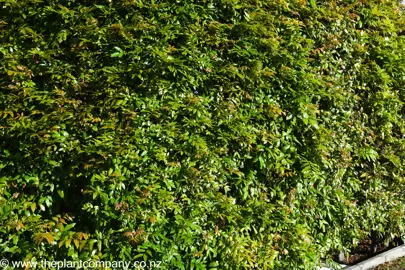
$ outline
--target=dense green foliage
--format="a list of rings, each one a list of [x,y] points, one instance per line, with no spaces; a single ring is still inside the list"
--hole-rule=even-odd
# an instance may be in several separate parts
[[[373,230],[403,235],[405,223],[404,191],[405,129],[405,21],[404,10],[397,1],[235,0],[179,0],[175,1],[103,0],[0,0],[0,256],[13,260],[160,260],[164,269],[311,269],[336,251],[350,246]]]

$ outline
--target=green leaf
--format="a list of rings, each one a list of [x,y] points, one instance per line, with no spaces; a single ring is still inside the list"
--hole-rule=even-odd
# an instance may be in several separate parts
[[[57,190],[57,192],[61,198],[64,198],[64,191],[62,190]]]
[[[77,223],[71,223],[69,224],[64,227],[64,231],[68,231],[72,229],[76,224]]]
[[[36,203],[35,202],[31,204],[31,208],[32,212],[35,212],[36,208]]]

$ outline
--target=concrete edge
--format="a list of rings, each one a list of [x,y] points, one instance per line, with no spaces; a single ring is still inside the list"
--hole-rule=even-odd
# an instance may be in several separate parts
[[[393,261],[399,258],[404,257],[405,257],[405,244],[389,250],[359,263],[358,264],[342,268],[345,270],[367,270],[372,269],[384,263]]]
[[[334,269],[324,266],[320,268],[318,269],[320,270],[332,270]],[[345,266],[346,267],[347,266],[343,265],[340,265],[342,270],[346,270]]]
[[[324,263],[322,263],[322,267],[318,269],[321,270],[333,270],[333,269],[329,267]],[[339,269],[345,270],[347,266],[348,265],[340,264],[339,264],[341,268]]]

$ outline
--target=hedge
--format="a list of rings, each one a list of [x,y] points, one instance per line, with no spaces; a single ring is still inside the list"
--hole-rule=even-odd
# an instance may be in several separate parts
[[[263,1],[259,0],[79,0],[0,0],[0,256],[11,260],[85,260],[162,261],[161,269],[314,269],[338,251],[347,251],[372,231],[403,237],[405,222],[405,106],[405,24],[404,7],[394,0],[290,0]]]

